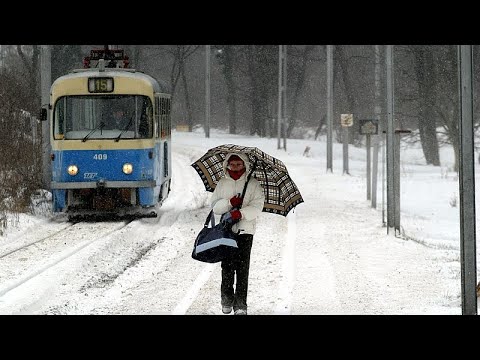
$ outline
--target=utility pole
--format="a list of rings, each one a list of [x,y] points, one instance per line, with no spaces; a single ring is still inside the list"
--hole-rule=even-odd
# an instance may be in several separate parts
[[[286,152],[287,148],[286,142],[287,130],[287,118],[288,120],[287,111],[287,45],[283,45],[283,72],[282,70],[283,78],[283,148]]]
[[[210,45],[206,45],[205,48],[206,69],[205,82],[205,101],[206,105],[205,110],[205,137],[208,138],[210,137],[210,54]]]
[[[387,104],[387,115],[386,138],[386,143],[387,157],[386,161],[387,189],[387,234],[392,226],[394,227],[395,217],[394,188],[395,190],[394,177],[395,171],[394,163],[395,165],[394,148],[395,141],[394,132],[394,119],[393,115],[394,107],[393,100],[394,102],[393,87],[393,45],[386,45],[386,82]]]
[[[286,152],[286,108],[286,88],[287,84],[286,69],[286,45],[279,45],[279,62],[278,67],[279,71],[278,78],[278,99],[277,122],[277,149],[282,149],[281,140],[283,137],[283,148]]]
[[[41,45],[40,48],[41,84],[41,107],[47,109],[47,120],[41,122],[42,130],[42,162],[43,166],[42,183],[42,188],[49,190],[50,188],[51,175],[50,142],[50,118],[49,114],[50,104],[50,88],[52,83],[51,76],[51,45]]]
[[[380,46],[375,44],[375,105],[374,110],[375,116],[373,117],[377,120],[378,128],[378,135],[374,137],[373,145],[372,174],[372,181],[371,204],[372,209],[377,207],[377,190],[378,168],[378,155],[380,139],[383,139],[383,128],[381,116],[381,99],[380,92],[381,94],[380,75],[381,70],[380,59]],[[383,190],[383,182],[382,184],[382,192]]]
[[[460,248],[461,260],[462,315],[477,315],[476,278],[476,228],[475,205],[475,161],[474,157],[473,104],[473,57],[471,45],[458,45],[459,83],[460,112],[459,135],[460,153],[459,160],[459,183],[460,205],[460,226],[461,244]]]
[[[333,119],[333,45],[327,45],[327,171],[333,172],[332,159],[332,151]]]

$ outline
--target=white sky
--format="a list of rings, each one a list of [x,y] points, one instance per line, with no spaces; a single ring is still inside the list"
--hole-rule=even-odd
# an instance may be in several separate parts
[[[277,140],[225,134],[212,129],[210,138],[206,138],[201,130],[191,133],[173,132],[173,178],[172,191],[156,218],[127,221],[69,224],[64,216],[52,216],[48,213],[49,201],[39,203],[36,215],[22,215],[12,218],[4,235],[0,240],[0,314],[221,314],[220,295],[220,264],[201,263],[191,258],[193,242],[209,211],[209,197],[198,175],[190,164],[210,148],[228,143],[257,147],[285,162],[305,201],[286,217],[264,213],[259,218],[252,250],[248,302],[248,315],[293,314],[386,314],[461,314],[461,295],[458,179],[453,171],[453,152],[449,147],[441,150],[442,167],[426,166],[420,148],[401,148],[401,225],[404,236],[395,236],[393,229],[388,233],[382,222],[382,209],[386,218],[386,204],[382,200],[382,177],[379,165],[377,209],[373,209],[366,195],[366,150],[349,146],[349,175],[343,175],[342,144],[333,143],[333,174],[326,171],[326,140],[287,140],[287,151],[277,148]],[[307,145],[311,147],[309,156],[302,156]]]

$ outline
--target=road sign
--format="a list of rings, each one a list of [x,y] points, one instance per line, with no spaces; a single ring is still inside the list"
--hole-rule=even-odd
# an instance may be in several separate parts
[[[378,120],[370,119],[366,119],[364,120],[359,120],[360,128],[360,134],[363,135],[374,135],[378,134]]]
[[[342,127],[351,127],[353,124],[353,114],[341,114],[341,123]]]

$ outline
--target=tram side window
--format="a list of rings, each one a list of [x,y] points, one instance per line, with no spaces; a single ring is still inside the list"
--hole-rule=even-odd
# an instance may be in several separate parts
[[[142,107],[140,113],[139,133],[142,138],[151,138],[153,134],[153,122],[152,109],[151,102],[149,98],[145,98],[142,102]]]
[[[54,139],[59,140],[64,139],[65,133],[65,114],[66,102],[66,98],[62,98],[57,102],[54,113]]]
[[[166,136],[165,132],[164,113],[164,107],[165,105],[164,98],[160,98],[159,102],[160,106],[159,112],[160,114],[160,119],[161,131],[160,133],[162,138],[164,138]]]
[[[170,99],[166,98],[161,98],[160,100],[160,104],[161,112],[160,110],[161,118],[161,135],[162,137],[166,137],[171,135],[170,113]]]
[[[160,102],[158,97],[155,97],[155,115],[154,119],[155,125],[155,134],[156,138],[159,138],[160,136],[160,125],[161,127],[160,120]]]
[[[170,118],[171,110],[171,99],[166,99],[166,121],[168,130],[167,132],[168,136],[171,136],[171,116]]]

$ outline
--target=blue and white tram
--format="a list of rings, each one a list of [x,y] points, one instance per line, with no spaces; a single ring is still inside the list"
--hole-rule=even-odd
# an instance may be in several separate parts
[[[128,68],[128,57],[124,56],[123,51],[105,49],[92,51],[84,61],[84,69],[78,69],[56,79],[51,86],[49,112],[52,171],[51,178],[51,189],[53,197],[53,212],[65,212],[71,220],[80,216],[109,214],[124,215],[157,216],[156,210],[169,195],[172,174],[171,153],[171,95],[165,84],[142,72]],[[122,114],[122,122],[111,122],[113,113]],[[47,109],[42,109],[42,120],[47,120]]]

